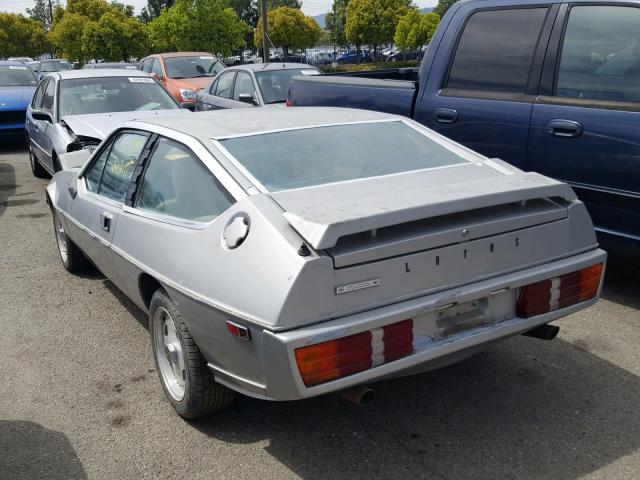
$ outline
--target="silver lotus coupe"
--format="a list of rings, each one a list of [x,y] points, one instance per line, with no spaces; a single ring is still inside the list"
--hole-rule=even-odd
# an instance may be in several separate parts
[[[237,392],[266,400],[295,400],[338,391],[363,403],[373,395],[364,385],[381,379],[417,373],[452,363],[517,334],[551,339],[558,330],[550,322],[596,303],[601,286],[607,254],[598,248],[591,220],[585,208],[568,185],[479,155],[403,117],[358,110],[319,108],[225,110],[131,121],[114,130],[92,154],[83,150],[61,156],[62,170],[56,174],[47,189],[60,256],[66,269],[74,273],[92,263],[149,315],[151,344],[163,388],[177,413],[190,419],[227,406]]]

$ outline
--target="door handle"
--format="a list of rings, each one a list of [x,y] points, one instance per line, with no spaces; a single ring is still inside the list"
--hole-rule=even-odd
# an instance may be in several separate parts
[[[439,108],[435,110],[435,118],[438,123],[443,123],[448,124],[456,122],[458,117],[458,114],[456,110],[445,108]]]
[[[108,212],[105,212],[100,215],[100,220],[101,228],[106,231],[109,232],[111,227],[111,223],[113,216],[113,215]]]
[[[578,137],[583,133],[583,129],[582,125],[578,122],[573,121],[569,120],[559,119],[552,119],[547,125],[547,130],[550,135],[563,138],[574,138]]]

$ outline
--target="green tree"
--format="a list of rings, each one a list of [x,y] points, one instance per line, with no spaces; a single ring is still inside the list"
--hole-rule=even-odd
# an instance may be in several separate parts
[[[173,0],[147,0],[147,6],[143,8],[139,16],[139,20],[145,23],[148,23],[155,19],[159,17],[163,9],[169,9],[174,5],[175,1]]]
[[[9,13],[0,13],[0,57],[21,56],[36,56],[43,53],[48,50],[48,46],[44,29],[42,23],[22,15]]]
[[[82,50],[86,58],[103,59],[107,61],[114,61],[127,60],[133,57],[141,57],[146,53],[148,41],[146,31],[141,23],[133,18],[127,17],[120,11],[105,13],[98,22],[89,22],[83,30],[82,41]]]
[[[45,29],[45,31],[49,29],[52,23],[52,19],[50,14],[49,3],[47,0],[35,0],[34,8],[27,8],[26,11],[27,15],[32,19],[37,21],[41,23]],[[52,1],[52,10],[56,8],[60,3],[57,1]]]
[[[347,8],[349,0],[334,0],[331,11],[326,15],[326,27],[329,32],[330,40],[335,44],[341,46],[347,45],[346,34]]]
[[[266,0],[267,6],[268,11],[276,9],[282,7],[286,7],[296,9],[301,9],[302,5],[302,0]]]
[[[279,7],[274,10],[267,12],[267,29],[269,37],[274,46],[282,48],[284,56],[286,62],[291,49],[302,49],[314,46],[317,42],[322,31],[314,19],[305,16],[300,9],[285,7]],[[257,47],[262,48],[262,27],[261,22],[258,22],[258,26],[254,34],[254,42]]]
[[[246,23],[249,27],[244,36],[245,46],[253,44],[253,32],[257,26],[260,16],[258,4],[256,0],[230,0],[230,7],[235,11],[238,18]],[[241,48],[239,52],[240,56],[242,57],[243,48]]]
[[[399,18],[407,13],[411,5],[411,0],[349,0],[347,9],[346,38],[348,42],[356,45],[358,49],[363,43],[373,46],[374,58],[379,45],[392,42],[394,37]]]
[[[67,0],[67,7],[65,13],[77,14],[84,17],[88,20],[98,22],[103,15],[112,11],[117,10],[117,8],[110,4],[105,0]]]
[[[452,5],[458,1],[459,0],[439,0],[439,1],[436,7],[434,8],[433,13],[437,14],[441,17],[445,16],[444,15]]]
[[[174,6],[161,12],[160,16],[148,25],[150,39],[153,50],[158,51],[196,50],[219,53],[226,56],[245,45],[244,35],[248,30],[248,25],[240,20],[232,8],[228,7],[224,0],[178,0]]]
[[[394,43],[403,51],[419,49],[421,50],[423,46],[429,43],[440,21],[440,16],[434,13],[420,14],[417,10],[413,9],[401,17],[398,23],[394,39]]]
[[[49,32],[49,39],[57,54],[72,61],[79,61],[83,62],[87,59],[83,51],[83,32],[88,23],[94,23],[87,20],[87,18],[81,14],[65,11],[59,16],[53,15],[57,18]]]

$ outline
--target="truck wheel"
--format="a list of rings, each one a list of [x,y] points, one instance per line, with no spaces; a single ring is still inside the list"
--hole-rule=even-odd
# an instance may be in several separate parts
[[[47,178],[49,177],[48,173],[42,166],[37,159],[33,150],[32,146],[28,137],[27,136],[28,151],[31,169],[33,174],[37,178]]]
[[[152,297],[149,310],[149,329],[156,367],[164,390],[170,403],[178,414],[184,418],[192,419],[223,409],[232,403],[236,395],[234,391],[216,382],[205,360],[187,328],[177,306],[163,290],[157,290]]]
[[[65,269],[71,273],[79,272],[87,269],[90,265],[87,259],[74,243],[67,237],[58,212],[56,212],[55,208],[51,208],[57,247],[62,262]]]

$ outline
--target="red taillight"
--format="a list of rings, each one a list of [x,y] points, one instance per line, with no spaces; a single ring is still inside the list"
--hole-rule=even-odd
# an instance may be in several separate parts
[[[535,316],[562,308],[593,298],[597,295],[603,268],[603,264],[598,264],[578,271],[525,286],[521,290],[517,305],[517,315],[524,318]]]
[[[408,355],[413,351],[413,320],[405,321],[334,340],[306,347],[295,349],[296,362],[304,383],[308,387],[360,372],[381,364],[389,362]]]
[[[286,107],[291,107],[293,106],[293,102],[292,102],[291,98],[287,98],[286,103],[285,102]]]

